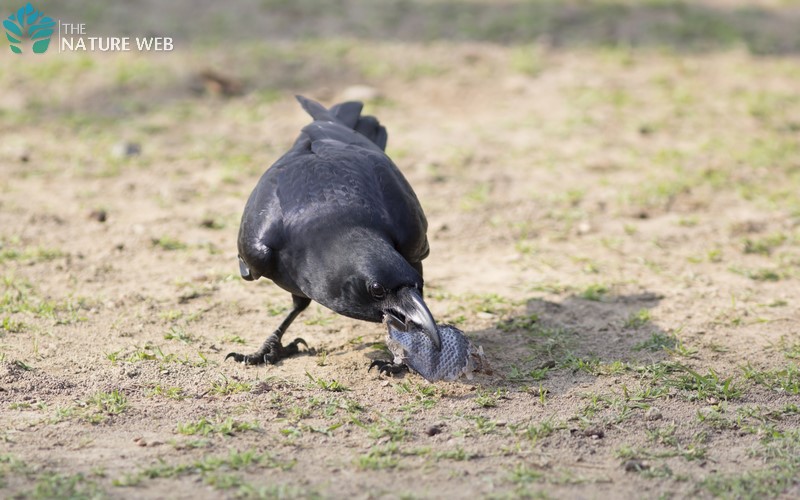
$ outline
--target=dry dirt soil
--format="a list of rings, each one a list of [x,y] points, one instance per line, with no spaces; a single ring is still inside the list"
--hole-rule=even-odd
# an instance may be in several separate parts
[[[697,498],[800,497],[800,31],[798,2],[610,2],[278,1],[228,5],[209,2],[41,2],[40,8],[65,21],[86,23],[89,34],[174,36],[177,49],[170,53],[73,53],[17,56],[0,46],[0,494],[7,498],[460,498]],[[286,150],[308,119],[292,97],[297,92],[333,105],[343,99],[360,98],[390,131],[388,152],[413,185],[428,216],[431,253],[425,264],[426,299],[438,321],[456,324],[484,349],[497,372],[467,381],[431,384],[414,374],[387,379],[366,370],[372,360],[385,356],[383,326],[342,318],[314,303],[287,334],[306,338],[311,350],[271,367],[250,367],[223,360],[226,352],[256,349],[291,304],[290,295],[265,280],[245,282],[238,275],[235,242],[243,204],[262,172]]]

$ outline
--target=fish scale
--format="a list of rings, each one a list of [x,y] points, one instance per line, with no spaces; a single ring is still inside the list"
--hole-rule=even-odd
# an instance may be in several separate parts
[[[387,346],[394,356],[394,362],[406,365],[429,381],[444,380],[455,380],[462,376],[471,379],[474,372],[492,374],[491,368],[484,355],[482,347],[476,346],[458,329],[451,325],[439,325],[437,328],[442,345],[441,350],[436,349],[429,337],[418,331],[413,330],[405,332],[389,327]]]

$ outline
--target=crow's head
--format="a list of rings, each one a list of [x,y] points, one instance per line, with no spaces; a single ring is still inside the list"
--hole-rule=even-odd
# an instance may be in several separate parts
[[[364,305],[372,318],[378,318],[392,328],[401,331],[421,333],[427,336],[437,348],[441,349],[441,342],[434,319],[422,297],[423,280],[416,270],[401,258],[402,262],[392,263],[392,258],[372,259],[363,271],[356,276],[356,286],[361,285],[363,291],[358,294],[360,303]]]
[[[434,319],[422,297],[423,279],[414,267],[407,262],[394,247],[380,240],[367,241],[359,241],[358,245],[349,246],[347,251],[335,252],[335,258],[329,259],[332,253],[329,247],[327,269],[337,271],[329,272],[324,294],[311,294],[313,299],[341,314],[358,319],[386,323],[397,330],[425,334],[438,349],[442,346]]]

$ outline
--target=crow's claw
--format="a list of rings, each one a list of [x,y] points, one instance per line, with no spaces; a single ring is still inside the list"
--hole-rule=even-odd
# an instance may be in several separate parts
[[[394,375],[400,374],[409,370],[408,366],[404,364],[395,363],[391,361],[383,360],[374,360],[370,365],[368,369],[368,373],[373,367],[377,367],[379,374]]]
[[[306,341],[301,338],[297,338],[285,346],[281,345],[280,339],[277,335],[273,334],[264,343],[259,350],[251,354],[243,354],[232,352],[226,355],[225,359],[231,358],[236,362],[241,362],[249,365],[270,364],[274,364],[283,359],[299,353],[299,345],[301,344],[308,348]]]

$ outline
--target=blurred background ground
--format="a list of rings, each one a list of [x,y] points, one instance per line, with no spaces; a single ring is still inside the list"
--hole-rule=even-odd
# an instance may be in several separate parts
[[[799,492],[800,294],[800,3],[793,1],[385,1],[266,1],[254,2],[37,2],[35,7],[64,22],[86,23],[88,35],[174,37],[175,51],[167,53],[63,53],[17,56],[0,46],[0,488],[7,497],[445,497],[796,497]],[[429,384],[413,374],[387,382],[365,372],[370,360],[381,356],[382,326],[355,322],[313,305],[291,328],[316,350],[272,367],[249,367],[223,362],[225,352],[255,348],[290,306],[289,295],[267,282],[247,283],[238,278],[235,243],[241,208],[260,175],[285,150],[308,120],[292,97],[299,93],[331,104],[346,99],[361,99],[389,130],[388,152],[413,185],[430,220],[431,255],[425,263],[427,299],[438,321],[455,323],[486,350],[498,373],[469,382]]]

